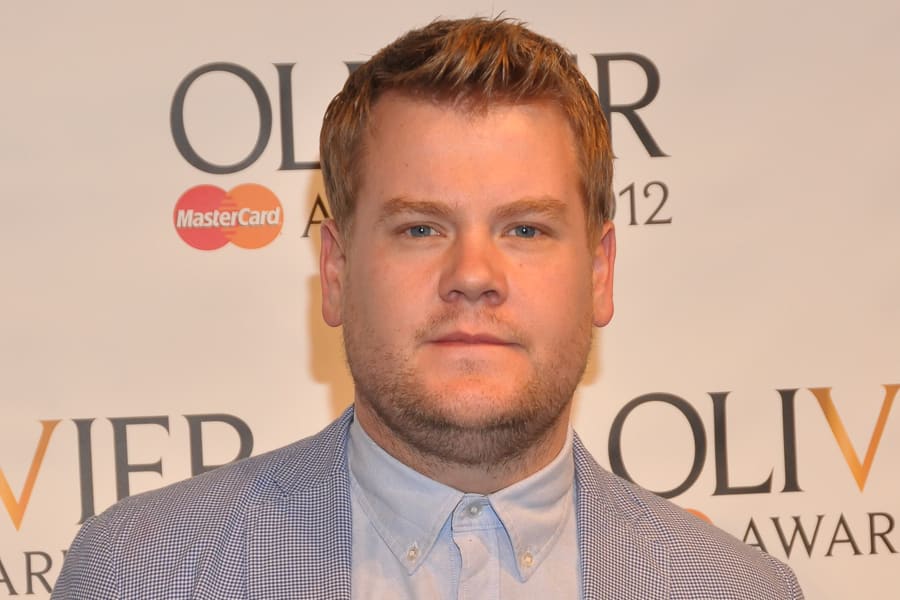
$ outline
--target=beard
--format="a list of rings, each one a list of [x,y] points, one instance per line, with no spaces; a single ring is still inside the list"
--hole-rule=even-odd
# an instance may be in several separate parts
[[[497,390],[488,380],[497,373],[486,373],[483,363],[463,360],[457,363],[458,376],[444,389],[433,389],[424,384],[428,378],[413,367],[413,356],[379,347],[376,331],[367,323],[361,323],[358,311],[345,310],[343,333],[346,356],[355,385],[357,402],[364,405],[391,436],[409,450],[431,463],[479,467],[486,470],[505,469],[532,451],[550,436],[565,415],[585,369],[592,340],[591,315],[583,316],[565,342],[545,350],[541,362],[533,359],[529,375],[512,389]],[[530,347],[527,335],[484,310],[477,320],[526,349]],[[451,309],[431,319],[414,334],[412,348],[418,348],[430,333],[459,321],[460,310]],[[458,392],[452,383],[464,383]]]

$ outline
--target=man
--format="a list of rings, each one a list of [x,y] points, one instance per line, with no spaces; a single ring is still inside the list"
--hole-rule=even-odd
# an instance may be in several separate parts
[[[326,113],[321,138],[322,172],[335,219],[322,225],[321,276],[324,320],[343,329],[347,357],[356,388],[354,408],[313,438],[123,502],[85,524],[72,546],[53,596],[59,598],[671,598],[802,598],[796,579],[785,565],[599,468],[570,429],[571,398],[586,365],[593,328],[611,320],[615,242],[609,137],[598,100],[565,49],[507,20],[438,21],[398,39],[353,73]]]

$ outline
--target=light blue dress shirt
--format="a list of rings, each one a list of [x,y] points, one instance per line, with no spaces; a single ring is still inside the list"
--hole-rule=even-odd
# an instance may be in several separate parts
[[[571,427],[560,455],[540,471],[509,487],[489,495],[466,494],[428,478],[393,458],[373,442],[355,420],[350,427],[348,450],[353,521],[352,562],[352,595],[354,599],[538,599],[543,598],[576,599],[580,597],[580,579],[574,504],[574,466]]]

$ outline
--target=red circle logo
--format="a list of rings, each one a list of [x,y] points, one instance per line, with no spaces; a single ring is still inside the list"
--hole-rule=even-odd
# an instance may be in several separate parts
[[[280,202],[273,192],[261,185],[250,183],[239,185],[228,191],[212,185],[200,185],[187,190],[178,200],[174,209],[173,220],[177,233],[189,245],[200,250],[215,250],[231,242],[242,248],[260,248],[270,243],[280,232],[283,225],[283,210]]]

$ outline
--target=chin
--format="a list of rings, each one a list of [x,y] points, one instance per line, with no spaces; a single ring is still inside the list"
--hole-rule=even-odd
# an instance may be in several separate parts
[[[500,424],[519,421],[532,413],[533,408],[521,400],[521,390],[512,390],[505,387],[495,387],[458,385],[445,387],[428,395],[432,401],[430,410],[437,420],[446,422],[462,429],[478,429],[495,426]]]

